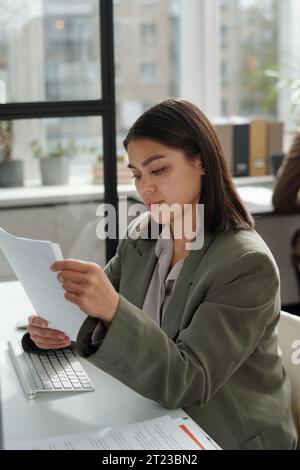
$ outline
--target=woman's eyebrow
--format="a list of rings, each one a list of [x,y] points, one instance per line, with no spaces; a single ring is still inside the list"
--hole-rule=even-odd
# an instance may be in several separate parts
[[[154,155],[148,158],[143,162],[142,161],[142,166],[144,167],[150,164],[152,161],[164,158],[166,158],[165,156],[161,155]],[[136,167],[134,165],[130,164],[128,164],[127,167],[130,168],[136,169]]]

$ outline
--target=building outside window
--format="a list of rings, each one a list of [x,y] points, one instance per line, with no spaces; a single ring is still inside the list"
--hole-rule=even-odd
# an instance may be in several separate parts
[[[158,75],[157,64],[155,63],[142,63],[141,66],[141,70],[142,80],[145,85],[154,85],[157,83],[158,79]]]
[[[142,24],[141,27],[141,35],[143,42],[144,46],[149,46],[153,45],[157,43],[157,28],[156,24]]]
[[[115,45],[115,59],[116,63],[122,62],[122,83],[116,84],[116,99],[119,111],[117,119],[117,133],[118,153],[123,156],[124,152],[122,142],[129,127],[134,121],[145,109],[145,102],[148,107],[169,96],[180,96],[180,62],[179,58],[180,38],[180,14],[181,0],[157,0],[153,1],[135,0],[128,0],[121,2],[114,2],[115,7],[114,14],[115,22],[122,26],[120,40]]]

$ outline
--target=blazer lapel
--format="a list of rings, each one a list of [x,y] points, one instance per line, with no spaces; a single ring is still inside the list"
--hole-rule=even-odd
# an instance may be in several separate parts
[[[181,272],[176,282],[175,286],[162,322],[161,327],[168,335],[172,340],[176,336],[180,328],[180,324],[186,304],[190,289],[195,279],[195,275],[206,252],[216,236],[216,234],[205,234],[204,244],[202,249],[191,251],[185,261]]]
[[[129,243],[127,254],[126,266],[122,268],[124,272],[122,276],[123,280],[123,284],[120,288],[120,293],[124,295],[127,299],[141,309],[152,277],[152,275],[157,262],[157,258],[155,252],[155,248],[158,237],[162,229],[162,225],[158,225],[157,238],[144,239],[140,237],[135,245]],[[142,233],[146,233],[146,229],[143,229]]]

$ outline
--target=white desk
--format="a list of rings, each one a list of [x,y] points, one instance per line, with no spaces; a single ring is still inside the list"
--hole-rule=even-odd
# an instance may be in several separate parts
[[[24,291],[19,282],[0,283],[1,320],[0,327],[0,357],[1,395],[4,447],[12,443],[25,441],[43,437],[94,430],[112,425],[131,423],[153,418],[168,414],[175,418],[186,414],[181,410],[166,410],[156,403],[141,396],[107,374],[82,359],[82,363],[94,384],[96,391],[87,393],[42,394],[33,400],[26,399],[12,363],[7,347],[7,341],[17,335],[23,335],[14,328],[17,320],[33,313],[32,307]]]

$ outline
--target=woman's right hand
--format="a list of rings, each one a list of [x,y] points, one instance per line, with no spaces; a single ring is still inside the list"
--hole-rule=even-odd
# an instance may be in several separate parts
[[[28,319],[29,324],[27,329],[33,342],[35,343],[37,347],[44,349],[58,349],[68,347],[71,343],[70,338],[66,336],[63,332],[56,330],[48,328],[48,322],[40,317],[36,315],[30,315]]]

